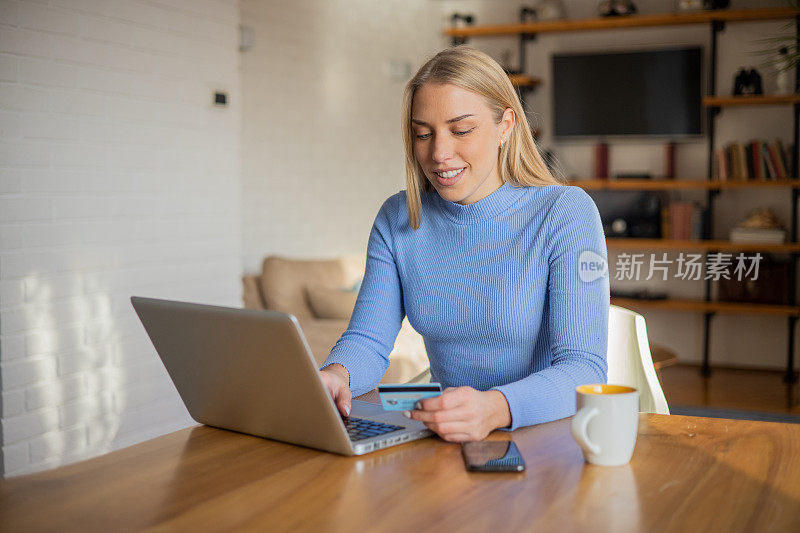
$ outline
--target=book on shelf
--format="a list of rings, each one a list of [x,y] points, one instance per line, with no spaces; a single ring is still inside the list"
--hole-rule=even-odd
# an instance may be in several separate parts
[[[734,143],[732,147],[734,158],[734,169],[735,167],[734,179],[738,181],[742,181],[747,179],[746,156],[743,146],[739,143]]]
[[[697,204],[693,202],[685,202],[677,201],[671,203],[662,209],[662,222],[661,233],[663,238],[678,240],[698,240],[703,238],[703,226],[704,210]]]
[[[729,163],[724,148],[714,150],[714,154],[712,168],[712,178],[721,181],[728,181],[730,177]]]
[[[604,180],[608,179],[608,145],[602,142],[595,145],[594,162],[594,178]]]
[[[737,180],[748,180],[748,173],[746,157],[746,153],[743,145],[739,143],[736,143],[735,148],[736,148],[737,162]]]
[[[755,163],[756,161],[757,153],[755,149],[755,141],[746,144],[744,148],[745,150],[746,174],[748,179],[756,179],[756,167]]]
[[[771,143],[761,139],[754,139],[744,144],[737,142],[728,143],[724,147],[715,150],[712,162],[712,179],[723,181],[772,181],[785,180],[797,177],[795,170],[791,168],[791,157],[793,145],[785,146],[780,139],[776,139]]]
[[[784,173],[790,178],[798,178],[797,169],[792,169],[791,164],[792,157],[791,157],[793,145],[785,147],[780,139],[776,137],[775,144],[780,158],[779,158],[784,170]]]
[[[775,163],[774,157],[774,153],[771,153],[768,148],[764,155],[764,159],[767,169],[767,174],[770,178],[774,176],[778,175],[778,170]]]
[[[769,160],[772,162],[775,172],[779,179],[787,179],[787,177],[783,163],[778,147],[774,146],[768,146],[768,149],[770,156]]]

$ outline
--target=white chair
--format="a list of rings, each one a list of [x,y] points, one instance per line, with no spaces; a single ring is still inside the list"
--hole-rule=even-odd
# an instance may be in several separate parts
[[[608,371],[608,383],[624,385],[638,388],[640,397],[640,412],[663,414],[669,414],[669,408],[657,377],[653,363],[648,340],[645,320],[642,315],[621,307],[611,305],[609,313],[609,328],[607,357]]]
[[[639,390],[640,398],[640,411],[661,414],[669,414],[669,409],[654,368],[647,335],[645,320],[643,316],[624,308],[612,305],[609,311],[609,327],[607,356],[608,372],[608,383],[631,386]],[[430,381],[430,368],[411,379],[408,383],[422,383]]]

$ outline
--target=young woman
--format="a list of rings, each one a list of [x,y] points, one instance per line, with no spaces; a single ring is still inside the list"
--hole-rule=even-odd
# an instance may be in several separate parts
[[[462,45],[438,53],[419,69],[404,91],[402,135],[405,143],[407,189],[390,197],[380,208],[369,236],[366,271],[349,325],[320,369],[322,377],[341,413],[348,416],[352,397],[374,389],[389,365],[388,358],[405,314],[416,331],[423,336],[431,367],[431,380],[447,387],[441,396],[423,401],[405,416],[422,421],[445,440],[459,442],[482,439],[496,428],[512,429],[566,417],[575,412],[575,386],[606,381],[606,355],[609,297],[608,277],[583,282],[579,273],[579,256],[588,251],[606,260],[606,246],[599,214],[591,198],[579,188],[562,185],[552,176],[538,152],[517,94],[502,68],[485,53]]]

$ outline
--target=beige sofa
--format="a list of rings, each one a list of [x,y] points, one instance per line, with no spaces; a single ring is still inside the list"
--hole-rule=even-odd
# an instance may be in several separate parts
[[[270,309],[293,314],[298,320],[306,337],[317,363],[321,363],[347,327],[357,293],[352,289],[363,276],[366,258],[364,254],[319,260],[305,260],[271,256],[264,258],[261,273],[243,275],[243,296],[245,307],[252,309]],[[428,368],[428,361],[422,338],[413,328],[405,318],[392,351],[389,355],[390,366],[381,382],[386,383],[400,383],[408,381]]]

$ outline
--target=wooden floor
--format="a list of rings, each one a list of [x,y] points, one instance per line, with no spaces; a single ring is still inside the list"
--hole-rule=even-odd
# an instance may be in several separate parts
[[[788,413],[800,415],[800,405],[798,405],[798,383],[789,385],[783,381],[783,372],[773,371],[733,369],[714,369],[711,376],[707,378],[702,376],[698,366],[688,365],[675,365],[661,370],[661,381],[668,405],[701,406],[781,413]]]

